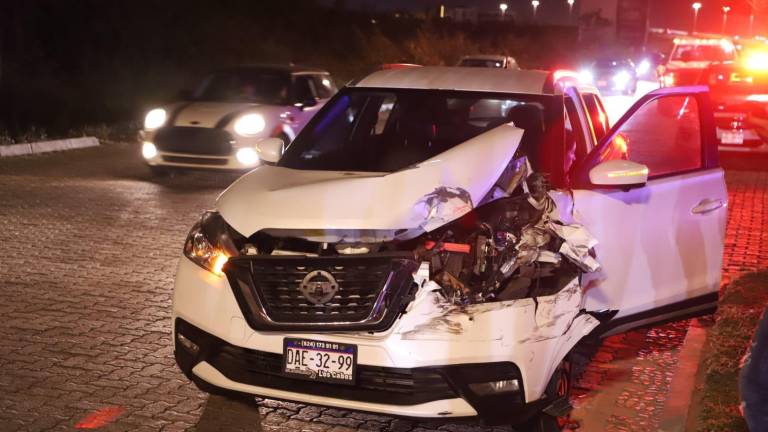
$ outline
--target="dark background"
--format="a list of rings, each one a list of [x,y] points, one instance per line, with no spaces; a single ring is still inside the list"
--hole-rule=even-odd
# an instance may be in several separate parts
[[[334,74],[339,86],[388,62],[454,65],[462,54],[499,53],[514,55],[524,68],[571,66],[596,52],[604,52],[611,47],[592,45],[588,40],[579,42],[576,25],[564,25],[562,1],[542,0],[540,23],[534,27],[523,15],[515,22],[513,14],[504,22],[488,22],[472,25],[424,17],[424,12],[440,2],[429,0],[393,1],[341,0],[232,0],[210,1],[188,0],[0,0],[0,144],[63,136],[108,133],[116,129],[134,131],[146,110],[171,100],[180,89],[190,87],[208,71],[231,65],[265,62],[278,63],[292,62],[325,68]],[[679,9],[690,10],[690,1],[665,0]],[[466,5],[497,7],[498,2],[467,1]],[[512,8],[528,1],[509,1]],[[654,7],[651,21],[660,19]],[[717,3],[704,1],[711,10]]]
[[[229,65],[264,62],[282,63],[291,62],[326,68],[332,72],[340,84],[370,71],[382,63],[403,61],[427,64],[454,64],[462,54],[481,52],[513,53],[525,67],[544,67],[555,58],[567,58],[576,34],[575,27],[547,27],[534,30],[510,22],[475,26],[431,21],[383,11],[379,14],[334,6],[325,6],[309,0],[277,1],[225,0],[210,2],[183,0],[137,0],[129,1],[87,0],[68,1],[46,0],[0,1],[0,24],[2,28],[0,53],[0,134],[11,140],[21,141],[31,133],[47,137],[77,133],[85,127],[101,124],[113,125],[139,121],[145,110],[157,104],[169,101],[181,88],[190,86],[207,71]]]

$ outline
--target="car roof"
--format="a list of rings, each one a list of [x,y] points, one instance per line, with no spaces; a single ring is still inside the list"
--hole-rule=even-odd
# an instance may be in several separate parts
[[[554,86],[552,85],[550,72],[537,70],[517,70],[488,68],[440,67],[428,66],[427,67],[409,68],[383,70],[372,73],[354,84],[355,87],[424,89],[473,91],[511,93],[542,94],[554,94]]]
[[[269,71],[289,73],[295,74],[296,73],[319,73],[328,74],[327,71],[317,68],[303,66],[291,64],[249,64],[247,65],[238,65],[219,70],[217,72],[255,71]]]
[[[467,55],[462,57],[462,60],[468,59],[487,60],[502,60],[508,57],[509,56],[499,54],[499,55],[480,54],[478,55]]]

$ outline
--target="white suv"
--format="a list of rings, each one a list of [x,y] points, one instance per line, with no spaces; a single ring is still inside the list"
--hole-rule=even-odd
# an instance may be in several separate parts
[[[401,416],[443,418],[478,416],[488,424],[514,424],[530,431],[556,428],[556,417],[567,414],[571,379],[570,352],[587,335],[604,335],[651,323],[711,312],[716,306],[720,281],[727,196],[705,87],[660,90],[645,96],[610,130],[595,88],[562,85],[551,72],[426,67],[379,71],[340,91],[281,154],[282,142],[271,138],[256,145],[267,164],[240,178],[218,198],[216,210],[205,213],[188,235],[176,277],[173,309],[175,354],[180,369],[204,391],[247,393],[272,398]]]
[[[311,118],[336,91],[332,78],[327,71],[295,66],[260,65],[236,67],[216,72],[207,77],[193,93],[181,94],[183,101],[149,111],[145,117],[144,126],[139,135],[144,159],[154,173],[161,174],[173,168],[192,168],[238,170],[250,169],[260,164],[254,144],[265,137],[278,137],[287,143],[304,127]]]

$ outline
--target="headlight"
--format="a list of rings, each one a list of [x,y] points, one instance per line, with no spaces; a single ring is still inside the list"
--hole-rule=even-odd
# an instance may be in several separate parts
[[[593,83],[594,79],[593,73],[589,70],[581,70],[579,74],[579,80],[580,82],[585,84],[589,84]]]
[[[646,60],[642,60],[638,65],[636,70],[638,74],[644,74],[650,71],[651,67],[650,61]]]
[[[184,251],[185,256],[201,267],[218,276],[223,276],[223,267],[229,258],[238,254],[237,249],[233,242],[231,230],[218,212],[206,212],[190,231],[185,242]]]
[[[236,153],[236,157],[237,161],[244,165],[249,166],[255,165],[260,160],[254,148],[240,148]]]
[[[247,137],[255,135],[264,130],[266,125],[263,117],[259,114],[246,114],[237,119],[234,124],[234,131],[239,135]]]
[[[613,80],[615,85],[620,88],[625,88],[631,79],[631,75],[626,71],[621,71],[614,75]]]
[[[164,125],[167,119],[167,111],[161,108],[157,108],[150,111],[146,114],[144,122],[144,128],[147,130],[152,130],[157,129]]]
[[[142,147],[142,154],[145,159],[151,159],[158,155],[157,154],[157,149],[155,145],[151,142],[143,142]]]

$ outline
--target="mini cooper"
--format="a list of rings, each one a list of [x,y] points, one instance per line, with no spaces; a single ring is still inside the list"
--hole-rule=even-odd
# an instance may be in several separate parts
[[[144,159],[154,174],[163,174],[175,168],[191,168],[237,170],[251,169],[260,163],[254,145],[265,137],[276,137],[288,143],[337,90],[329,73],[321,70],[294,66],[261,65],[231,68],[210,74],[193,92],[182,91],[179,96],[184,100],[161,108],[154,108],[146,114],[139,138]]]
[[[660,322],[713,312],[719,295],[727,197],[706,87],[664,88],[645,95],[610,129],[597,89],[576,83],[564,85],[555,72],[514,70],[424,67],[378,71],[340,90],[287,148],[280,138],[267,138],[254,145],[263,164],[232,184],[190,230],[177,271],[173,304],[173,335],[176,364],[202,390],[213,393],[234,393],[406,417],[453,419],[471,417],[488,424],[510,424],[521,430],[557,430],[568,411],[575,350],[582,341]]]

